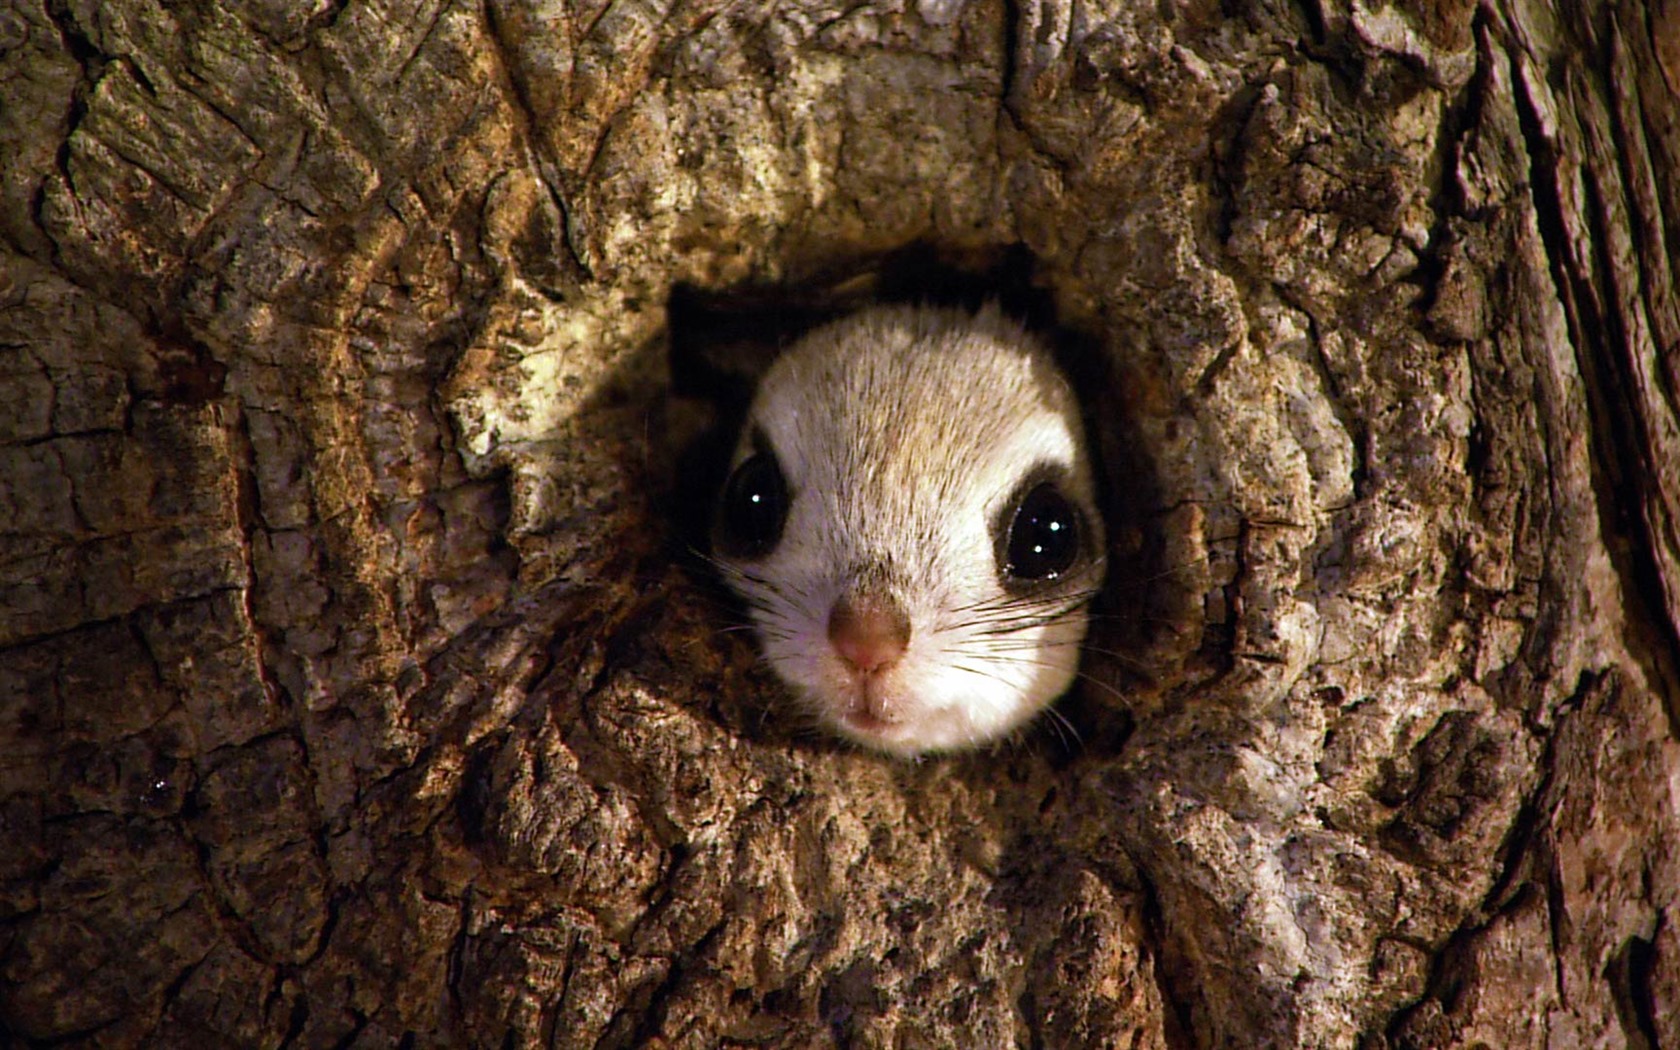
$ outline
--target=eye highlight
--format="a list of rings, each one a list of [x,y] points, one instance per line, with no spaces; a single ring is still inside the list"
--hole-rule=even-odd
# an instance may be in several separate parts
[[[768,450],[757,452],[738,466],[727,481],[721,499],[718,522],[718,543],[730,553],[740,557],[756,557],[769,553],[780,540],[787,517],[788,497],[785,480],[774,454]]]
[[[1041,581],[1054,580],[1069,570],[1078,558],[1081,549],[1080,516],[1073,504],[1052,483],[1042,483],[1030,490],[1020,501],[1010,521],[1005,549],[1004,573],[1018,580]]]

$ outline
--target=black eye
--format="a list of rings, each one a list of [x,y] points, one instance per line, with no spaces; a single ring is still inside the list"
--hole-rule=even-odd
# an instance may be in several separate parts
[[[779,541],[786,519],[788,500],[785,482],[774,455],[768,451],[755,454],[735,469],[725,486],[720,511],[719,542],[731,553],[741,556],[755,556],[767,553]]]
[[[1073,505],[1053,485],[1046,483],[1033,488],[1022,500],[1009,526],[1006,573],[1010,576],[1026,580],[1051,580],[1063,574],[1073,565],[1080,552],[1079,515]]]

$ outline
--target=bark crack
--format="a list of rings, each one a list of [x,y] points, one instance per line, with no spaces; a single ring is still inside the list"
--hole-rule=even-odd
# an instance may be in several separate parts
[[[485,36],[499,72],[504,93],[511,101],[511,110],[521,121],[519,140],[543,191],[556,210],[559,220],[559,240],[576,272],[588,281],[595,277],[575,240],[575,233],[556,164],[537,131],[541,124],[532,100],[507,53],[501,26],[496,17],[496,5],[490,4],[484,8],[487,23]]]
[[[1619,312],[1610,305],[1617,302],[1604,192],[1590,161],[1581,167],[1585,231],[1574,228],[1559,179],[1559,166],[1567,160],[1547,135],[1526,51],[1510,56],[1514,102],[1528,160],[1530,196],[1558,297],[1567,321],[1574,361],[1586,392],[1593,485],[1599,497],[1598,516],[1605,535],[1625,535],[1632,542],[1609,545],[1608,553],[1625,591],[1644,608],[1646,666],[1653,679],[1664,683],[1665,709],[1673,735],[1680,736],[1680,626],[1669,616],[1648,508],[1661,496],[1649,490],[1657,469],[1636,429],[1643,415],[1633,393],[1638,389],[1629,361],[1638,351]],[[1577,264],[1572,248],[1578,236],[1590,260]]]
[[[1560,925],[1568,921],[1561,895],[1555,857],[1548,834],[1555,802],[1561,723],[1544,735],[1544,747],[1536,764],[1541,776],[1521,802],[1500,847],[1499,869],[1481,903],[1432,955],[1425,993],[1414,1003],[1396,1013],[1384,1031],[1398,1047],[1419,1047],[1418,1038],[1447,1033],[1432,1031],[1431,1019],[1452,1028],[1460,989],[1476,962],[1471,957],[1479,940],[1500,918],[1517,914],[1540,894],[1547,911],[1547,929],[1552,953],[1554,993],[1559,1003],[1567,1002],[1563,969],[1564,946],[1560,941]],[[1583,673],[1571,695],[1559,705],[1562,711],[1578,711],[1605,680],[1602,676]]]
[[[240,536],[239,550],[246,577],[245,585],[240,590],[240,606],[252,644],[254,662],[259,674],[259,682],[269,703],[278,709],[289,707],[289,694],[277,678],[268,658],[270,645],[254,602],[254,595],[259,584],[254,547],[260,524],[260,502],[254,446],[249,427],[249,417],[240,411],[236,425],[229,426],[230,440],[230,458],[235,484],[235,517]]]
[[[1659,910],[1657,926],[1650,939],[1637,936],[1630,936],[1606,965],[1605,978],[1610,985],[1616,1005],[1616,1012],[1631,1050],[1658,1050],[1662,1045],[1657,1026],[1657,1011],[1652,985],[1656,962],[1655,937],[1662,927],[1662,914]]]

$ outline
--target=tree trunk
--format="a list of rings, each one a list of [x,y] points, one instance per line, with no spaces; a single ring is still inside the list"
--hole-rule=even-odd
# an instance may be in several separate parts
[[[940,0],[858,5],[697,1],[340,4],[21,0],[0,11],[0,1034],[6,1045],[1680,1047],[1680,296],[1680,7],[1672,0],[1604,7],[1140,4]],[[1030,283],[1073,339],[1108,477],[1112,572],[1067,741],[1044,728],[1000,751],[901,764],[808,736],[680,543],[685,439],[723,399],[709,379],[754,359],[737,336],[889,286],[908,256],[983,290]]]

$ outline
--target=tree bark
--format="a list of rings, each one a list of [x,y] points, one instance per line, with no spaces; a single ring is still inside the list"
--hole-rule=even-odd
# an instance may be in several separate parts
[[[0,11],[0,1034],[6,1045],[1680,1047],[1680,296],[1680,8],[1671,0],[1578,10],[1576,5],[965,2],[265,3],[21,0]],[[913,247],[983,288],[1014,258],[1071,335],[1108,476],[1112,571],[1066,742],[1045,729],[996,752],[900,764],[806,735],[676,536],[688,423],[717,407],[694,343],[731,344],[728,318],[842,303]],[[679,287],[710,304],[703,315],[668,311]]]

